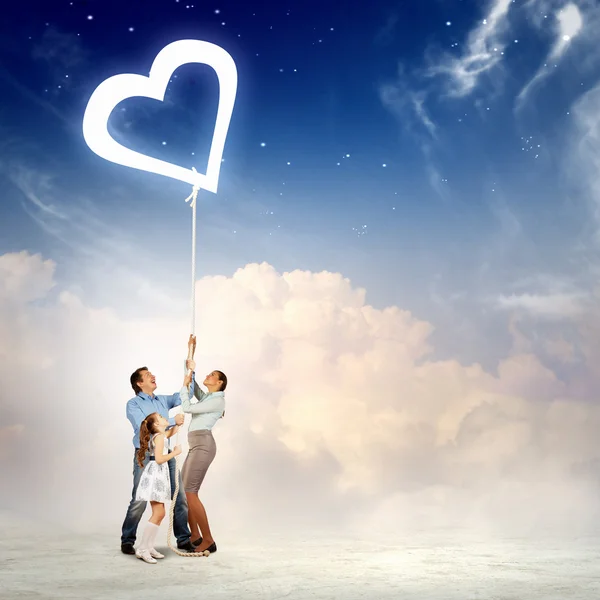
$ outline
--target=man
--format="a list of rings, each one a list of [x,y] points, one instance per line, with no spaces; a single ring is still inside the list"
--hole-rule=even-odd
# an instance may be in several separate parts
[[[133,439],[134,449],[133,472],[133,485],[132,496],[122,528],[121,545],[121,551],[125,554],[135,555],[134,545],[136,540],[137,527],[148,504],[144,501],[135,501],[137,487],[143,470],[135,460],[135,453],[140,446],[139,437],[139,430],[142,422],[150,414],[157,412],[170,421],[168,426],[182,425],[184,421],[184,414],[178,414],[173,418],[169,418],[169,410],[181,404],[179,392],[169,396],[153,394],[157,387],[155,376],[145,367],[140,367],[134,371],[130,378],[130,382],[136,396],[127,402],[126,414],[133,427],[134,433]],[[180,477],[179,491],[175,506],[173,528],[179,549],[189,552],[194,552],[195,546],[191,544],[188,523],[188,508]],[[175,490],[176,464],[176,458],[168,460],[171,486],[171,498]],[[145,465],[150,457],[146,457]]]

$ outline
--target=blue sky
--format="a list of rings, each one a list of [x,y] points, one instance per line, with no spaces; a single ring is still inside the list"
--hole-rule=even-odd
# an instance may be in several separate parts
[[[580,520],[598,524],[600,314],[598,310],[600,161],[600,7],[595,0],[520,0],[326,3],[292,1],[287,3],[152,1],[137,3],[65,0],[10,4],[0,25],[0,372],[3,421],[0,425],[0,474],[24,491],[2,505],[39,514],[39,486],[48,490],[48,513],[82,529],[120,525],[130,485],[131,431],[124,415],[131,370],[144,363],[157,373],[160,392],[171,393],[181,385],[181,359],[189,332],[190,218],[188,184],[109,163],[91,152],[82,136],[82,119],[90,95],[103,80],[120,73],[145,74],[164,45],[187,37],[216,42],[233,56],[239,73],[238,93],[221,167],[218,194],[200,193],[198,215],[197,328],[199,369],[221,368],[229,376],[227,417],[218,427],[219,462],[206,493],[217,522],[244,530],[248,523],[293,522],[309,502],[323,525],[347,518],[368,528],[371,517],[387,531],[420,517],[478,518],[497,527]],[[138,97],[123,102],[110,117],[110,132],[129,148],[188,167],[204,168],[217,99],[214,74],[202,66],[187,65],[176,72],[163,104]],[[35,463],[42,435],[51,462]],[[48,428],[58,413],[67,430]],[[275,497],[279,510],[263,514]],[[116,493],[104,494],[107,479]]]
[[[84,290],[89,301],[104,306],[126,293],[130,273],[151,273],[150,286],[186,296],[189,265],[189,210],[183,200],[190,191],[185,184],[104,162],[87,148],[81,133],[82,114],[93,89],[106,77],[123,72],[146,73],[155,54],[167,43],[187,36],[216,42],[231,52],[239,71],[238,96],[227,141],[217,195],[203,192],[199,207],[199,274],[229,274],[250,262],[267,262],[280,271],[298,269],[338,271],[367,291],[367,301],[378,307],[397,304],[435,323],[439,352],[460,352],[465,360],[495,360],[484,339],[496,331],[498,352],[506,351],[506,312],[498,309],[498,298],[526,294],[556,302],[589,286],[589,253],[595,254],[595,224],[585,161],[579,160],[582,114],[573,108],[596,83],[600,68],[592,49],[598,18],[594,3],[430,1],[409,6],[398,1],[340,8],[334,3],[239,3],[146,2],[143,12],[116,2],[47,2],[9,7],[3,26],[2,188],[0,252],[25,250],[42,253],[58,261],[58,280]],[[182,66],[164,104],[138,98],[125,102],[110,120],[113,131],[132,147],[157,157],[201,169],[206,156],[216,104],[215,82],[207,67]]]

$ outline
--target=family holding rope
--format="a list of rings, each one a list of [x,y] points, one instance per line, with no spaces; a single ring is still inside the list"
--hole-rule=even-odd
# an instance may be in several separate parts
[[[132,496],[122,528],[121,551],[125,554],[134,555],[147,563],[154,564],[164,556],[153,547],[159,527],[165,516],[165,503],[173,498],[177,487],[186,492],[177,494],[172,519],[173,529],[180,555],[208,556],[218,550],[210,529],[205,508],[198,495],[199,490],[209,467],[216,455],[216,444],[211,430],[225,412],[224,392],[228,382],[225,374],[215,369],[202,382],[209,392],[203,392],[195,379],[196,364],[193,358],[196,342],[195,335],[189,335],[187,369],[180,391],[170,395],[155,395],[156,379],[147,367],[140,367],[131,374],[130,383],[136,395],[127,402],[126,413],[134,432],[133,483]],[[169,452],[169,441],[184,423],[184,413],[169,419],[169,410],[178,406],[192,416],[188,432],[189,451],[184,464],[178,486],[176,457],[182,452],[179,444]],[[137,549],[134,548],[139,523],[147,506],[147,502],[151,503],[152,512]]]

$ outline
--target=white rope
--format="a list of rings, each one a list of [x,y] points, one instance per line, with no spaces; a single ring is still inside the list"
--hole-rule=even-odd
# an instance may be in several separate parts
[[[186,203],[191,200],[192,216],[192,248],[191,271],[191,334],[195,336],[195,294],[196,272],[196,218],[197,196],[200,189],[199,185],[194,185],[191,194],[185,200]],[[198,557],[209,556],[211,553],[206,550],[203,552],[182,552],[173,545],[171,539],[173,528],[175,503],[179,493],[179,480],[180,476],[179,455],[176,459],[176,478],[174,495],[170,506],[169,525],[167,542],[170,549],[179,556]],[[192,359],[194,354],[195,344],[189,348],[188,359]],[[179,445],[179,429],[176,435],[176,445]],[[196,172],[196,168],[192,167],[192,171]],[[180,407],[179,415],[183,412]]]
[[[200,557],[209,556],[210,552],[206,550],[203,552],[183,552],[180,550],[172,543],[171,538],[173,532],[174,512],[175,503],[179,492],[179,477],[180,471],[178,462],[179,456],[176,459],[176,476],[175,489],[170,508],[170,513],[168,535],[167,541],[170,549],[179,556],[192,557]]]
[[[197,197],[200,187],[194,184],[192,192],[185,201],[186,203],[191,200],[190,206],[192,209],[192,248],[191,271],[192,280],[191,283],[191,334],[195,334],[195,289],[196,267],[196,215]],[[192,171],[196,172],[196,168],[192,167]]]

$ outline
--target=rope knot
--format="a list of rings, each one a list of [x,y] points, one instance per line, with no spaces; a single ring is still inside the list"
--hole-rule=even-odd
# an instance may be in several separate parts
[[[191,200],[190,207],[194,208],[200,188],[198,184],[194,184],[193,187],[192,192],[185,200],[186,203]],[[192,172],[197,173],[195,167],[192,167]]]

